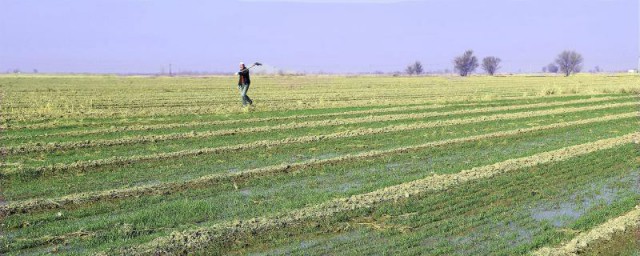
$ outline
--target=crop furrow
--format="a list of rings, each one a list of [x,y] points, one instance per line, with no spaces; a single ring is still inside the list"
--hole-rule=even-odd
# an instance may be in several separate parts
[[[214,185],[221,182],[230,181],[237,181],[282,173],[290,172],[311,167],[354,160],[372,158],[395,154],[399,154],[428,148],[475,141],[486,139],[511,136],[533,132],[609,121],[637,116],[637,112],[618,115],[568,122],[515,130],[497,132],[486,134],[438,141],[386,150],[376,150],[355,154],[349,154],[337,157],[319,160],[313,159],[302,162],[270,166],[231,173],[214,174],[179,182],[173,182],[102,191],[73,194],[57,198],[33,199],[12,203],[5,205],[0,205],[0,216],[7,216],[19,213],[25,213],[37,210],[59,208],[68,205],[76,205],[89,203],[97,201],[120,199],[144,195],[173,193],[191,188]],[[279,142],[285,143],[285,141],[276,141],[267,146],[274,146]],[[254,144],[247,144],[246,148],[256,148]]]
[[[330,120],[312,121],[297,123],[291,123],[272,126],[260,127],[227,129],[214,131],[179,133],[160,135],[135,136],[118,139],[91,140],[76,142],[48,143],[43,145],[36,143],[13,146],[0,148],[6,150],[7,153],[12,155],[24,153],[46,152],[84,148],[136,144],[143,143],[152,143],[172,140],[215,137],[260,132],[267,132],[277,130],[283,130],[305,128],[333,126],[377,122],[383,122],[413,119],[421,119],[429,117],[434,117],[461,114],[484,113],[482,112],[517,110],[530,108],[532,105],[521,105],[519,106],[509,106],[484,108],[446,112],[390,115],[361,117],[355,118]],[[566,113],[563,111],[582,111],[639,105],[640,103],[636,102],[627,102],[594,106],[569,108],[548,110],[550,114],[559,113]]]
[[[105,112],[106,110],[89,111],[71,116],[65,116],[65,118],[92,117],[90,118],[112,118],[116,116],[123,118],[141,118],[155,116],[171,117],[180,115],[207,114],[219,112],[234,113],[240,112],[240,110],[229,105],[224,106],[208,107],[188,107],[178,110],[172,110],[153,108],[145,109],[144,112],[138,111],[134,113],[126,112]],[[447,94],[439,95],[434,95],[430,98],[425,99],[423,95],[420,100],[412,99],[408,100],[405,98],[391,100],[395,105],[420,104],[427,102],[443,102],[455,104],[460,102],[469,100],[469,96],[475,94],[458,95],[458,97],[447,96]],[[294,101],[287,95],[287,99],[267,100],[261,101],[266,110],[286,110],[301,109],[298,104],[282,104],[284,101],[289,102]],[[43,118],[41,114],[37,114],[32,116],[26,116],[26,113],[20,112],[10,114],[15,115],[11,121],[47,122],[59,120],[59,116]],[[371,99],[360,99],[352,99],[347,105],[343,104],[328,104],[332,107],[351,107],[355,105],[362,106],[375,106],[380,104],[380,102],[370,103]],[[567,95],[522,96],[518,95],[493,95],[496,97],[500,97],[511,100],[567,97]],[[8,129],[40,129],[50,127],[55,127],[58,125],[44,124],[12,126]],[[304,109],[322,109],[328,106],[320,103],[312,105],[304,105]],[[236,103],[235,101],[215,101],[219,103],[230,104]],[[35,105],[40,104],[40,100],[35,100],[30,104]],[[425,92],[417,92],[410,95],[422,94]],[[115,98],[109,98],[109,102],[115,100]],[[435,93],[434,91],[429,91],[429,95]],[[341,92],[347,88],[340,88]],[[374,96],[375,99],[381,96],[379,95]],[[347,101],[350,99],[343,99],[340,101]],[[363,97],[361,90],[359,96]],[[475,100],[481,102],[487,100]],[[300,99],[302,102],[306,99]],[[358,103],[364,101],[364,104]],[[318,101],[317,97],[314,101]]]
[[[9,176],[20,174],[31,176],[37,176],[52,173],[65,172],[71,170],[83,171],[92,168],[109,165],[176,158],[183,157],[226,152],[239,151],[261,147],[269,147],[289,144],[314,142],[324,140],[348,138],[369,135],[422,129],[447,126],[493,121],[535,117],[557,114],[576,112],[601,108],[606,108],[609,106],[593,106],[595,107],[573,108],[559,109],[517,113],[501,114],[464,119],[458,119],[428,122],[406,125],[399,125],[387,127],[340,132],[326,135],[322,135],[306,136],[294,138],[288,138],[280,140],[266,140],[243,144],[210,148],[205,148],[193,150],[186,150],[171,152],[146,155],[139,155],[124,157],[114,157],[103,159],[80,161],[72,163],[58,163],[51,165],[32,168],[26,167],[21,167],[14,169],[8,169],[2,170],[2,176]],[[637,116],[636,112],[612,116],[612,118],[620,118]]]
[[[534,255],[577,255],[589,247],[589,245],[595,242],[609,240],[612,236],[618,232],[623,232],[629,229],[640,227],[640,204],[635,209],[621,216],[611,219],[604,223],[586,232],[580,234],[568,242],[555,248],[544,247],[532,253]]]
[[[454,174],[436,175],[421,179],[384,188],[367,193],[336,199],[317,205],[308,207],[269,217],[262,217],[226,222],[210,226],[178,232],[174,232],[168,236],[158,238],[148,243],[137,246],[121,249],[119,253],[132,254],[168,254],[192,252],[204,247],[213,243],[223,243],[241,235],[250,234],[256,235],[270,230],[288,227],[293,227],[311,219],[320,219],[332,216],[338,213],[352,211],[357,209],[370,208],[380,203],[420,196],[430,191],[440,191],[475,180],[488,178],[508,172],[547,163],[556,162],[602,150],[612,148],[633,142],[637,143],[640,138],[640,133],[631,133],[624,136],[592,142],[537,154],[531,156],[512,159],[485,166],[477,167]]]
[[[406,106],[367,110],[360,110],[334,113],[330,113],[310,115],[297,115],[280,117],[262,118],[256,118],[197,122],[166,124],[139,125],[137,126],[125,126],[113,128],[97,129],[82,131],[76,131],[30,135],[7,136],[5,139],[22,139],[61,136],[73,136],[112,133],[128,131],[146,131],[162,129],[168,129],[215,125],[224,125],[244,123],[265,122],[273,121],[292,120],[317,117],[332,117],[355,114],[372,114],[399,111],[419,110],[438,109],[447,107],[450,105],[428,105],[426,106]],[[602,98],[582,99],[562,102],[542,103],[531,104],[530,107],[543,106],[549,106],[569,104],[574,104],[605,101],[628,98],[629,97],[600,97]],[[476,106],[485,104],[457,104],[454,106]]]
[[[148,131],[162,129],[170,129],[192,127],[203,126],[224,125],[244,123],[264,122],[290,120],[318,117],[330,117],[354,114],[370,114],[399,111],[438,109],[448,107],[445,105],[430,105],[426,106],[397,107],[369,110],[353,111],[334,113],[330,113],[311,115],[297,115],[278,117],[255,118],[227,120],[209,121],[166,124],[156,124],[132,126],[125,126],[113,128],[86,130],[88,131],[75,131],[55,133],[40,134],[32,136],[23,135],[8,137],[6,139],[34,138],[60,136],[74,136],[122,132],[129,131]]]

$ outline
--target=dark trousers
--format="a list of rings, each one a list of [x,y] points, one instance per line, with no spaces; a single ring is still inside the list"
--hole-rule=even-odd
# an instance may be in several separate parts
[[[252,105],[253,102],[252,101],[247,94],[248,90],[249,90],[250,84],[245,84],[241,85],[238,85],[239,90],[241,95],[242,101],[243,106],[250,105]]]

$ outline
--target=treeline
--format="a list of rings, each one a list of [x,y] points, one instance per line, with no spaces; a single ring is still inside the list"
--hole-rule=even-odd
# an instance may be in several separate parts
[[[503,61],[499,58],[494,56],[490,56],[483,58],[481,64],[471,49],[467,50],[461,55],[454,58],[453,63],[454,71],[461,76],[465,77],[471,74],[479,67],[488,75],[493,76],[501,68],[500,63]],[[574,51],[564,51],[556,57],[555,61],[543,68],[543,72],[556,73],[560,72],[566,76],[570,76],[572,74],[579,73],[582,69],[582,65],[584,61],[582,55]],[[409,75],[420,75],[424,73],[424,69],[422,63],[418,61],[413,62],[405,69],[405,73]],[[601,72],[600,68],[598,66],[591,72]]]

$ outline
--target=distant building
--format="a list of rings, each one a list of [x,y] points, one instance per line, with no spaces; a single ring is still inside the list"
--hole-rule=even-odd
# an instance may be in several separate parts
[[[634,70],[628,70],[628,73],[635,73],[638,71]]]

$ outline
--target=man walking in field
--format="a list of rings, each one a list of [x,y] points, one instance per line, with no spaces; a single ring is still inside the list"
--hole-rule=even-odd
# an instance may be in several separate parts
[[[250,86],[250,79],[249,70],[242,61],[240,64],[240,71],[236,73],[239,77],[238,88],[240,91],[243,106],[252,105],[252,101],[247,94],[248,90]]]

